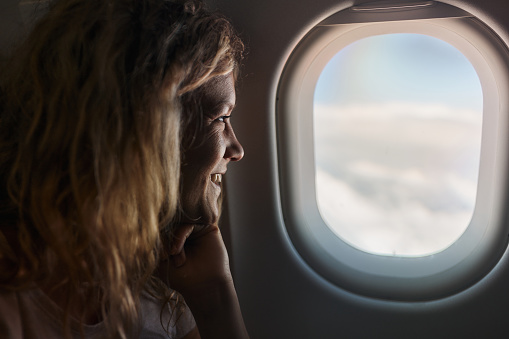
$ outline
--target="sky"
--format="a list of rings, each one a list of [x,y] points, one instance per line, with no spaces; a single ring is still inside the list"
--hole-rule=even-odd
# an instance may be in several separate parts
[[[323,219],[338,236],[351,245],[364,251],[383,255],[422,256],[440,252],[459,238],[469,224],[474,209],[479,165],[482,116],[482,89],[477,75],[472,65],[456,48],[436,38],[417,34],[392,34],[370,37],[357,41],[340,51],[325,67],[316,86],[314,100],[314,128],[317,202]]]

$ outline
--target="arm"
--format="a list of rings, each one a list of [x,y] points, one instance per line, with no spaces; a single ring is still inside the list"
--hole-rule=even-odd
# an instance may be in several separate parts
[[[206,339],[220,338],[243,339],[249,338],[244,323],[229,266],[228,256],[218,227],[214,225],[192,225],[184,224],[177,229],[174,236],[174,241],[170,250],[170,258],[168,266],[169,285],[181,293],[192,312],[195,318],[201,338]]]

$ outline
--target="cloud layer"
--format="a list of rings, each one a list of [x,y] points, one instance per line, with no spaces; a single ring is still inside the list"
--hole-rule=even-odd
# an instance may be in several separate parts
[[[395,102],[397,103],[350,105],[342,108],[315,105],[315,123],[314,121],[317,201],[322,216],[331,229],[345,241],[360,249],[377,254],[413,256],[435,253],[446,248],[464,232],[472,216],[475,203],[477,179],[479,164],[482,114],[473,110],[458,110],[443,105]]]

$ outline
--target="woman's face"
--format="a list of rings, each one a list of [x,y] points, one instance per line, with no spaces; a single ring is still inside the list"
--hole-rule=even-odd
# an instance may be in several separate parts
[[[218,76],[212,79],[204,85],[202,98],[200,103],[203,113],[203,127],[199,133],[193,147],[184,153],[182,168],[183,176],[182,199],[182,207],[184,211],[184,222],[190,222],[204,224],[213,224],[217,223],[219,215],[218,199],[221,192],[221,182],[230,161],[238,161],[243,157],[244,151],[234,133],[230,118],[236,99],[233,75]]]

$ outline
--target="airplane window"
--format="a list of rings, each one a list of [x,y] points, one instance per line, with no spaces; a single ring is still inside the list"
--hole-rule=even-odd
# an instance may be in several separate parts
[[[506,127],[509,123],[509,81],[509,59],[506,46],[484,23],[463,10],[438,2],[429,2],[429,6],[377,7],[356,6],[335,13],[318,23],[295,45],[282,71],[276,98],[278,165],[282,213],[290,241],[302,259],[321,276],[341,288],[364,296],[403,301],[431,300],[454,294],[472,285],[489,273],[507,248],[509,225],[506,220],[506,187],[509,159]]]
[[[480,81],[473,66],[459,50],[442,40],[422,34],[384,34],[361,39],[343,48],[328,62],[317,81],[314,97],[314,142],[317,202],[321,216],[334,233],[349,244],[365,252],[382,255],[405,256],[425,256],[444,250],[461,236],[471,221],[474,210],[477,190],[480,157],[483,97]]]

